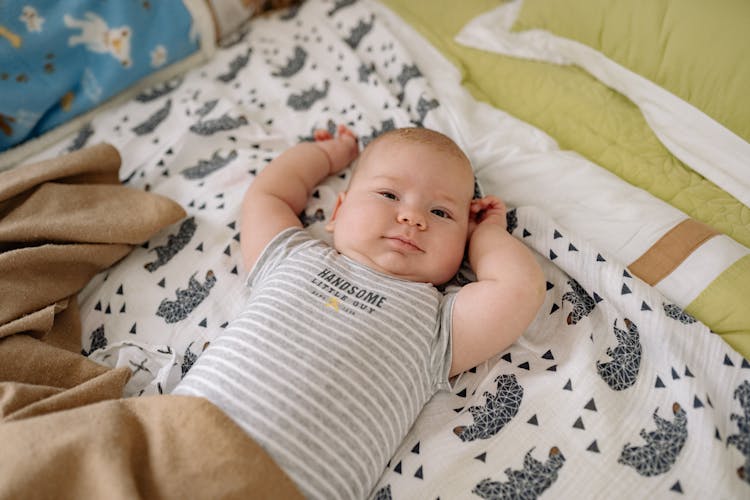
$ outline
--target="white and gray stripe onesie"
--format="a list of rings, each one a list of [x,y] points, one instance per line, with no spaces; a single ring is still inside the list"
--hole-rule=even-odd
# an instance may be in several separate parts
[[[252,293],[243,313],[203,353],[173,393],[205,397],[224,411],[267,451],[308,498],[347,499],[366,498],[426,402],[436,391],[449,388],[451,312],[455,294],[444,295],[430,284],[409,282],[379,273],[338,253],[324,242],[311,238],[304,229],[288,229],[279,234],[265,249],[247,279]]]

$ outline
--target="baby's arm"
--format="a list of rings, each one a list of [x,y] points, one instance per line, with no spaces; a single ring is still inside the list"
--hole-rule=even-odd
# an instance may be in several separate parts
[[[283,230],[290,227],[302,227],[298,215],[305,207],[313,189],[328,176],[344,169],[358,155],[358,146],[356,136],[347,128],[340,124],[337,137],[333,138],[327,131],[316,131],[315,136],[316,142],[297,144],[270,162],[258,175],[247,190],[243,200],[241,214],[241,246],[244,266],[246,270],[250,270],[260,254],[270,240]]]
[[[502,201],[492,196],[472,201],[468,258],[469,262],[477,277],[477,281],[465,286],[458,292],[453,310],[452,329],[452,353],[451,376],[475,366],[504,350],[519,338],[534,318],[544,298],[544,276],[531,251],[506,231],[506,208]]]

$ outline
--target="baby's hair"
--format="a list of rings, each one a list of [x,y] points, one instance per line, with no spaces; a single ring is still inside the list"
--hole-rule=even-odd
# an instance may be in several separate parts
[[[367,154],[374,150],[376,145],[389,141],[395,141],[403,143],[416,143],[434,147],[441,152],[453,156],[458,160],[464,162],[471,167],[470,161],[466,155],[458,145],[448,136],[440,132],[431,129],[419,127],[406,127],[389,130],[384,132],[369,142],[352,166],[352,173],[351,178],[353,178],[357,169],[357,165],[365,159]]]
[[[419,127],[406,127],[389,130],[381,134],[369,143],[363,152],[363,154],[368,150],[372,150],[374,146],[383,141],[392,140],[417,143],[432,146],[443,152],[454,156],[460,160],[470,164],[468,157],[461,149],[451,138],[444,134],[435,130]]]

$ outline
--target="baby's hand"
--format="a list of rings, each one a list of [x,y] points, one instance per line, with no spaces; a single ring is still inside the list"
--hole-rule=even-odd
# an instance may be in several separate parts
[[[500,199],[494,196],[485,196],[484,198],[472,200],[470,208],[469,223],[469,238],[473,235],[474,231],[481,225],[497,225],[503,230],[507,229],[506,210],[506,206]]]
[[[329,161],[329,175],[337,173],[345,168],[356,158],[359,153],[357,137],[353,132],[344,125],[340,124],[337,129],[337,137],[334,138],[327,130],[323,129],[316,130],[313,135],[317,146],[326,153]]]

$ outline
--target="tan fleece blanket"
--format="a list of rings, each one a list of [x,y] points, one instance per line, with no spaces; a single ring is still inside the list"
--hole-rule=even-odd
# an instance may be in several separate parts
[[[186,215],[181,207],[165,197],[124,187],[117,180],[121,157],[111,145],[99,145],[54,159],[0,173],[0,498],[295,498],[300,496],[292,483],[256,443],[214,406],[202,399],[172,396],[121,399],[122,390],[131,373],[125,368],[109,370],[80,355],[80,327],[76,295],[93,276],[118,261],[156,232]]]

